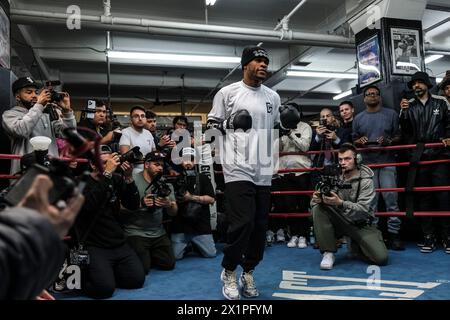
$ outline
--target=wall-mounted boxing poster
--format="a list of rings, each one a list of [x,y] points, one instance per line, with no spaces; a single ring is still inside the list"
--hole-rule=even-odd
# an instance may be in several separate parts
[[[0,67],[10,69],[10,24],[9,19],[2,7],[0,5]]]
[[[394,74],[411,75],[423,69],[423,58],[421,54],[421,47],[420,43],[419,30],[415,29],[399,28],[390,28],[391,45],[392,71]]]
[[[378,81],[382,79],[381,69],[380,48],[378,35],[374,35],[374,36],[364,41],[357,46],[358,73],[358,83],[361,88]]]

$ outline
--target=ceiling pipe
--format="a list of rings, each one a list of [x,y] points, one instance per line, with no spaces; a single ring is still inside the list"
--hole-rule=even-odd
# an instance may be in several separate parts
[[[450,21],[450,17],[447,18],[423,30],[424,33],[427,33],[432,30],[435,29],[440,26]]]
[[[274,29],[274,31],[276,31],[280,29],[282,27],[285,31],[289,30],[289,28],[288,26],[290,18],[294,15],[307,0],[302,0],[289,14],[283,17]]]
[[[127,26],[111,25],[87,22],[82,25],[84,29],[106,30],[113,31],[135,33],[143,33],[155,35],[166,35],[182,37],[187,37],[211,39],[232,40],[249,41],[254,43],[261,41],[265,43],[302,45],[322,47],[328,47],[354,49],[355,45],[351,42],[347,43],[342,43],[319,41],[317,39],[309,40],[281,40],[280,38],[249,35],[231,34],[211,32],[199,32],[186,30],[182,30],[158,28],[135,26]],[[15,16],[12,20],[15,24],[34,25],[59,25],[66,23],[59,20],[50,21],[44,18],[28,18]]]
[[[172,30],[191,31],[193,36],[197,36],[202,33],[207,33],[212,36],[215,35],[210,33],[215,33],[233,35],[242,35],[258,37],[273,38],[279,38],[287,35],[282,31],[277,31],[261,29],[246,28],[201,24],[155,20],[134,18],[81,15],[81,23],[89,22],[105,24],[106,25],[143,27],[148,28],[159,28]],[[335,35],[301,32],[289,32],[287,40],[310,41],[318,43],[325,42],[336,47],[348,46],[353,44],[354,40],[346,37]],[[17,9],[11,9],[11,15],[12,21],[16,22],[16,18],[21,18],[28,17],[63,20],[65,22],[69,15],[65,13],[46,12]],[[25,20],[21,19],[22,23]]]

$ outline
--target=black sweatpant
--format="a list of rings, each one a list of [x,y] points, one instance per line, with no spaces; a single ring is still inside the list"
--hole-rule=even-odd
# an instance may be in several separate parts
[[[135,236],[128,237],[127,240],[131,247],[135,250],[141,261],[144,269],[145,274],[148,274],[152,266],[162,270],[172,270],[175,266],[176,261],[173,250],[171,241],[166,233],[160,237],[154,238]]]
[[[90,257],[90,263],[86,271],[86,279],[84,283],[84,291],[87,296],[97,299],[104,299],[112,296],[116,288],[133,289],[142,288],[145,280],[144,270],[138,257],[132,248],[130,248],[128,244],[124,244],[116,248],[107,249],[91,246],[87,247]]]
[[[450,178],[450,167],[447,163],[441,164],[427,165],[419,167],[416,177],[416,187],[429,186],[445,186],[449,185]],[[416,192],[414,196],[415,200],[416,200],[415,207],[419,211],[450,211],[450,191],[435,191],[433,192]],[[438,227],[441,238],[446,240],[450,233],[450,217],[420,217],[422,231],[424,235],[435,235],[435,227]]]
[[[261,186],[257,186],[250,182],[244,181],[238,181],[225,184],[226,210],[226,218],[229,224],[227,232],[227,243],[224,247],[224,256],[222,262],[222,266],[228,270],[235,270],[238,265],[241,265],[244,271],[249,271],[254,269],[263,258],[265,246],[265,235],[267,228],[270,203],[270,187]]]
[[[271,198],[274,205],[274,212],[283,212],[281,213],[298,212],[303,213],[308,212],[310,199],[309,195],[275,195]],[[306,218],[295,217],[279,218],[275,218],[271,217],[269,223],[269,228],[275,232],[279,229],[288,226],[290,231],[290,236],[300,236],[307,237],[310,226],[310,220]],[[286,191],[309,190],[311,189],[310,175],[307,173],[302,175],[288,174],[282,175],[280,179],[273,179],[272,190],[277,191]]]

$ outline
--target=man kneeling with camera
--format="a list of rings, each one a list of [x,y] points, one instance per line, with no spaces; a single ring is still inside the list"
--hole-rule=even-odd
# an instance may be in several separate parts
[[[216,250],[211,228],[211,218],[209,205],[215,203],[215,192],[210,180],[207,175],[199,173],[195,166],[196,152],[195,148],[187,147],[182,149],[182,162],[183,172],[179,177],[176,184],[176,193],[179,211],[178,215],[175,217],[171,226],[172,235],[171,236],[175,258],[178,260],[181,259],[192,250],[196,250],[204,257],[211,258],[216,256]]]
[[[374,213],[370,205],[375,196],[375,192],[372,179],[373,173],[369,167],[361,164],[361,158],[356,149],[353,145],[346,143],[340,147],[338,154],[339,164],[342,170],[341,182],[331,186],[322,186],[321,190],[314,193],[311,203],[314,227],[318,244],[323,257],[320,265],[321,269],[328,270],[332,269],[335,259],[334,255],[337,251],[337,239],[343,236],[348,236],[351,240],[348,245],[352,253],[360,257],[367,262],[378,265],[386,265],[388,258],[388,253],[380,231],[372,224]],[[344,188],[345,183],[349,188]]]
[[[124,229],[128,239],[128,243],[133,247],[140,259],[144,268],[146,275],[152,266],[164,270],[170,270],[174,268],[175,264],[175,258],[173,252],[172,245],[164,227],[163,222],[164,213],[173,216],[177,214],[177,206],[172,185],[168,184],[162,176],[165,154],[158,151],[152,151],[147,153],[144,159],[144,171],[138,172],[133,174],[134,181],[138,189],[141,202],[140,208],[136,210],[123,213],[124,222]]]
[[[121,226],[119,216],[121,206],[132,210],[138,208],[140,201],[137,188],[131,176],[132,166],[127,162],[120,163],[120,157],[107,146],[102,144],[100,157],[105,171],[101,172],[95,165],[91,164],[93,171],[90,175],[83,193],[86,199],[72,232],[80,248],[72,256],[78,260],[78,264],[86,267],[86,277],[83,290],[90,298],[104,299],[112,296],[116,288],[134,289],[143,287],[145,279],[144,271],[138,257],[134,251],[126,242],[126,238]],[[122,171],[123,175],[116,173],[119,167]]]

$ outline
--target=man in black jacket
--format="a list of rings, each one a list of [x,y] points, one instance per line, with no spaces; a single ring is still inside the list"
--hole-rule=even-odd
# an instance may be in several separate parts
[[[48,194],[53,185],[49,177],[44,175],[38,175],[24,198],[17,207],[9,208],[0,213],[0,299],[15,299],[22,300],[35,298],[40,292],[47,293],[44,289],[48,287],[54,279],[63,263],[64,257],[64,249],[61,240],[67,233],[83,203],[84,197],[80,195],[69,201],[67,207],[61,210],[49,204]]]
[[[90,263],[86,271],[87,276],[84,282],[84,293],[93,298],[108,298],[112,296],[116,287],[129,289],[142,288],[145,278],[144,271],[138,257],[132,249],[126,242],[125,236],[119,221],[120,205],[131,210],[138,208],[140,201],[139,194],[132,177],[132,166],[127,162],[120,163],[120,159],[117,153],[111,153],[107,146],[102,146],[101,160],[104,164],[104,171],[100,173],[98,168],[92,165],[93,170],[87,182],[84,192],[86,200],[74,227],[73,232],[78,242],[86,247],[90,257]],[[122,169],[123,175],[115,173],[119,165]]]
[[[433,86],[430,81],[428,74],[424,72],[416,72],[408,83],[408,87],[414,91],[415,97],[409,100],[405,99],[401,100],[400,124],[402,133],[406,143],[424,143],[443,142],[446,147],[450,146],[450,106],[444,97],[432,95],[428,92]],[[435,247],[435,229],[433,223],[437,219],[441,227],[441,239],[446,253],[450,253],[450,219],[446,217],[437,218],[429,217],[422,217],[421,224],[424,239],[424,243],[420,251],[426,253],[434,251]],[[415,186],[445,186],[449,184],[450,169],[447,163],[419,166],[415,181]],[[436,192],[418,192],[414,196],[417,202],[415,208],[419,211],[435,210],[440,211],[448,211],[449,192],[444,191]],[[430,148],[424,150],[420,157],[421,161],[428,160],[449,159],[450,152],[448,148]]]

